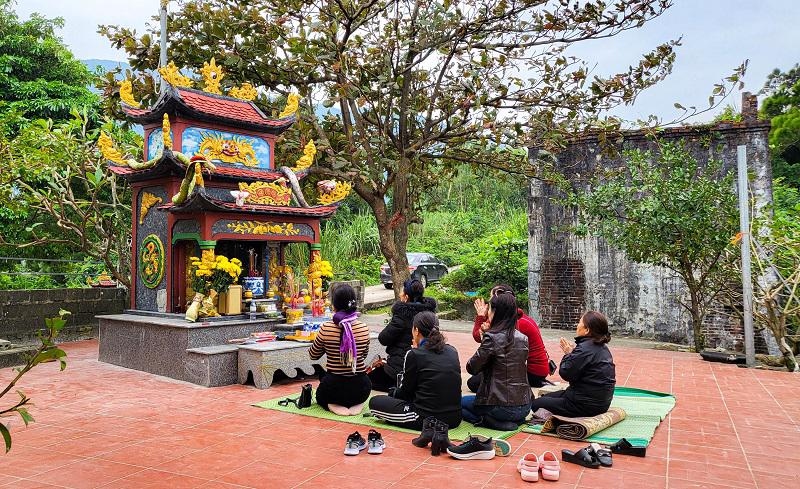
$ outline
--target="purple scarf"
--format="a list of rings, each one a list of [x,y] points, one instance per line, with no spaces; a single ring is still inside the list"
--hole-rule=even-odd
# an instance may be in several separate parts
[[[349,313],[342,311],[334,313],[333,322],[342,327],[342,334],[340,344],[340,356],[345,366],[350,366],[355,373],[356,369],[357,347],[351,328],[352,324],[360,317],[358,312]]]

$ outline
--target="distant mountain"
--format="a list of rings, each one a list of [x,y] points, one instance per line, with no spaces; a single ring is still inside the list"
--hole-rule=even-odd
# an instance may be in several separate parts
[[[119,61],[96,59],[86,59],[81,61],[89,70],[94,71],[98,67],[99,67],[106,71],[110,71],[121,67],[123,74],[126,69],[130,69],[130,65],[128,63]]]

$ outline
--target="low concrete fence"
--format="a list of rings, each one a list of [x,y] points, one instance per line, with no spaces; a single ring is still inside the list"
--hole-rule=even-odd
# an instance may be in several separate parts
[[[97,337],[98,331],[98,322],[94,317],[99,314],[111,314],[120,313],[127,307],[128,301],[127,290],[123,288],[86,288],[82,289],[7,290],[0,290],[0,339],[5,339],[17,344],[32,343],[36,341],[36,332],[44,328],[44,319],[57,316],[60,309],[65,309],[72,313],[67,319],[67,324],[59,337],[61,341],[66,341]]]

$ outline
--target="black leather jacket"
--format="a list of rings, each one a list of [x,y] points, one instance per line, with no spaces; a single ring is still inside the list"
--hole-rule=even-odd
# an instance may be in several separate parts
[[[476,394],[475,405],[518,406],[529,404],[531,399],[531,389],[527,379],[528,338],[515,329],[512,341],[508,339],[506,332],[494,332],[490,330],[485,333],[478,349],[467,363],[466,368],[467,372],[474,375],[483,372],[483,377]]]
[[[437,304],[434,298],[423,297],[421,302],[395,302],[391,311],[392,316],[389,322],[379,335],[379,341],[381,345],[386,346],[387,362],[384,368],[385,372],[392,378],[402,371],[406,352],[411,349],[412,330],[412,320],[417,313],[424,311],[430,311],[435,312]]]
[[[606,344],[597,344],[589,337],[576,337],[576,347],[568,354],[562,358],[559,369],[559,376],[570,383],[565,395],[578,405],[596,408],[592,411],[606,412],[612,399],[615,385],[615,367],[611,353]]]

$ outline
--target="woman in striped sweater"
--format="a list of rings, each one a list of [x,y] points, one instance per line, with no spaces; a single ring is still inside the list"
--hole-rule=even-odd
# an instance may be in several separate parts
[[[355,290],[347,284],[340,284],[331,293],[331,303],[335,313],[331,322],[327,322],[322,325],[309,351],[312,360],[316,360],[326,355],[326,366],[316,393],[317,403],[324,408],[339,415],[359,415],[371,391],[371,383],[366,373],[365,359],[368,355],[369,343],[369,327],[358,319]]]

